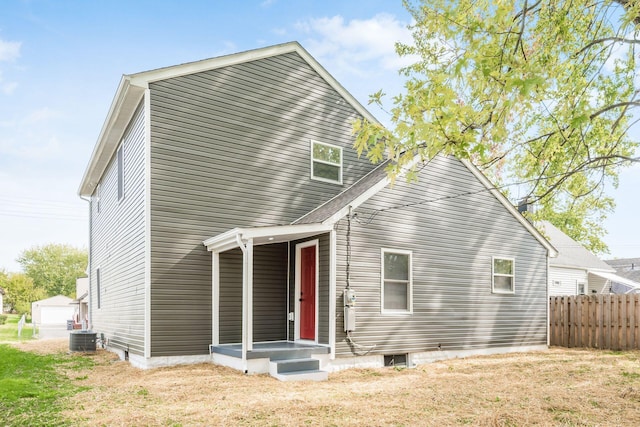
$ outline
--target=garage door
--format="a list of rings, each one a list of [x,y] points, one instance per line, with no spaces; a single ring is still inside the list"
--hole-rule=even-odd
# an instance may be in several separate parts
[[[73,306],[66,307],[54,306],[49,307],[45,306],[40,308],[41,312],[41,324],[66,324],[67,320],[71,320],[73,316],[74,310]]]

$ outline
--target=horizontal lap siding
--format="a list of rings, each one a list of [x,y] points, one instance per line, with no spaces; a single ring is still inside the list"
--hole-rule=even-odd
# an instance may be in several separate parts
[[[191,75],[151,83],[151,210],[152,356],[205,354],[211,341],[211,256],[202,245],[202,241],[235,227],[288,224],[337,194],[373,168],[366,159],[359,159],[352,147],[351,123],[357,116],[354,110],[312,69],[296,53],[292,53]],[[310,180],[310,157],[309,138],[344,147],[343,186]],[[180,300],[187,295],[198,303],[181,304]],[[158,324],[167,317],[176,320],[171,324]]]
[[[582,282],[587,283],[587,271],[583,269],[579,269],[565,268],[550,266],[550,281],[549,294],[554,296],[569,295],[576,295],[577,291],[577,282]],[[553,281],[560,281],[560,286],[556,285]]]
[[[287,243],[268,245],[254,247],[253,301],[253,338],[254,342],[287,340]]]
[[[104,333],[110,344],[128,350],[133,354],[144,355],[145,247],[144,233],[145,229],[144,185],[145,166],[144,161],[144,110],[140,105],[123,137],[124,153],[124,197],[120,202],[117,198],[117,165],[115,154],[100,182],[100,212],[97,211],[97,196],[92,197],[91,210],[91,298],[92,328],[99,333]],[[101,277],[101,308],[97,308],[96,270],[99,266]]]
[[[475,178],[462,163],[452,158],[438,157],[423,169],[418,182],[409,184],[399,179],[394,187],[383,190],[355,211],[356,217],[351,224],[352,253],[350,282],[357,295],[357,329],[353,336],[357,343],[366,346],[376,346],[372,353],[390,354],[436,350],[439,344],[443,350],[455,350],[528,345],[544,345],[546,341],[546,250]],[[381,248],[411,250],[413,265],[413,315],[380,314]],[[491,272],[492,256],[515,258],[515,295],[491,294]],[[338,270],[336,299],[338,308],[342,306],[342,291],[346,285],[346,237],[347,219],[339,222],[337,249]],[[339,309],[336,327],[337,356],[351,356],[351,351],[345,340],[342,313]]]

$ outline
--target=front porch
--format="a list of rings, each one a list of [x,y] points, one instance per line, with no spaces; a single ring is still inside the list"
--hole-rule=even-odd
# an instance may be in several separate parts
[[[212,253],[212,342],[210,352],[213,362],[249,373],[269,373],[280,380],[301,379],[325,380],[328,374],[320,369],[327,365],[332,353],[331,343],[335,341],[335,290],[334,273],[331,266],[336,264],[331,246],[335,244],[333,232],[325,226],[299,226],[261,227],[249,229],[235,229],[203,242]]]
[[[282,381],[299,380],[307,380],[322,381],[327,379],[328,373],[323,369],[328,363],[330,351],[330,347],[325,345],[307,344],[288,341],[274,341],[272,342],[254,343],[251,350],[246,352],[246,359],[243,360],[242,343],[230,344],[210,345],[210,351],[214,363],[242,370],[246,373],[253,374],[268,373],[272,376]]]

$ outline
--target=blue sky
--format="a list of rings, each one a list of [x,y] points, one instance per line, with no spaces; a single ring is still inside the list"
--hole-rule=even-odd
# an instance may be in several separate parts
[[[121,75],[297,40],[349,91],[366,106],[369,95],[381,89],[392,95],[402,90],[397,70],[402,64],[393,51],[394,41],[410,39],[407,27],[410,17],[399,1],[290,1],[276,0],[235,2],[182,0],[178,1],[3,0],[0,4],[0,268],[16,272],[19,268],[15,260],[23,249],[49,243],[66,243],[86,247],[88,235],[87,204],[77,196],[77,188],[116,90]],[[609,234],[605,239],[613,257],[640,256],[640,228],[637,221],[640,204],[640,165],[622,173],[619,189],[611,192],[619,206],[606,224]],[[384,122],[385,114],[372,108],[372,113]]]

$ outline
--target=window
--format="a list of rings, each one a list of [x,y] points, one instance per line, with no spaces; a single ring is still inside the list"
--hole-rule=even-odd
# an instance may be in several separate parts
[[[311,141],[311,178],[313,179],[341,184],[342,182],[342,148],[337,146]]]
[[[578,281],[577,284],[577,294],[580,295],[584,295],[587,293],[586,284],[587,283],[583,282]]]
[[[384,367],[408,367],[407,360],[407,354],[396,354],[394,355],[384,355]]]
[[[553,280],[552,284],[553,284],[554,287],[561,287],[562,284],[560,280]]]
[[[101,273],[100,268],[96,268],[96,295],[97,309],[101,308]]]
[[[510,258],[503,258],[493,257],[493,263],[492,274],[493,278],[492,283],[492,293],[515,293],[514,278],[514,260]]]
[[[124,159],[123,144],[117,149],[117,184],[118,200],[122,200],[124,196]]]
[[[96,208],[97,213],[100,213],[101,205],[100,207],[101,190],[101,186],[99,183],[96,188],[95,196]]]
[[[381,306],[382,312],[408,313],[412,312],[412,267],[411,252],[409,251],[382,249],[382,263]]]

